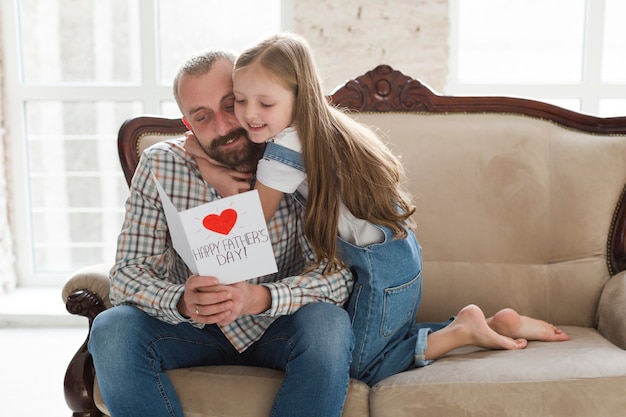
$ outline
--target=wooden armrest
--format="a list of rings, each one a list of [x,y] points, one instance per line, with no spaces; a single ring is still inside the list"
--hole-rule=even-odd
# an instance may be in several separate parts
[[[94,319],[99,313],[112,306],[109,297],[109,272],[111,265],[105,264],[100,264],[83,268],[72,274],[63,288],[62,295],[68,311],[72,314],[88,317],[90,331]],[[64,388],[66,403],[73,412],[73,416],[90,417],[101,415],[95,405],[93,398],[93,387],[95,375],[92,358],[87,348],[89,337],[88,331],[85,341],[75,354],[66,371],[64,383]]]
[[[89,294],[96,295],[102,305],[102,309],[98,313],[104,309],[112,307],[109,297],[109,272],[112,265],[106,264],[97,264],[79,269],[70,276],[63,289],[62,296],[67,308],[70,313],[79,315],[88,316],[82,307],[76,302],[81,301],[81,303],[88,302]],[[94,304],[97,301],[93,300]],[[92,318],[95,317],[95,313]]]
[[[597,316],[597,327],[599,332],[610,341],[623,349],[626,349],[626,270],[612,277],[605,285],[600,298]]]

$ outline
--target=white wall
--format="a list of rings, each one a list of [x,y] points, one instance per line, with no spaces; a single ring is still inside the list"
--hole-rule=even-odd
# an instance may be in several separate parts
[[[8,159],[8,150],[7,135],[5,135],[5,128],[6,118],[4,112],[6,107],[5,98],[5,86],[3,74],[4,66],[4,56],[0,53],[0,294],[9,290],[15,286],[16,280],[13,237],[9,219],[9,212],[10,208],[9,199],[10,192],[8,184],[10,162]],[[2,42],[0,42],[0,52],[2,49]],[[0,18],[3,11],[0,7]]]

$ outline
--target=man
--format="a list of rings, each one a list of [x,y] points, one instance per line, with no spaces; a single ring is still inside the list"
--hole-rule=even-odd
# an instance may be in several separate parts
[[[170,369],[207,365],[246,365],[288,370],[272,410],[272,416],[337,416],[341,414],[347,390],[353,338],[348,315],[341,307],[347,299],[354,283],[351,273],[345,269],[326,275],[321,274],[323,267],[304,273],[305,264],[315,259],[302,230],[302,207],[290,196],[284,197],[276,214],[268,226],[279,270],[277,274],[226,286],[220,285],[215,277],[193,276],[172,246],[163,209],[152,175],[156,177],[179,211],[220,198],[216,189],[203,181],[194,159],[185,152],[182,140],[160,142],[143,153],[132,182],[124,225],[118,241],[117,261],[111,272],[111,299],[115,306],[97,316],[93,324],[89,345],[103,399],[113,416],[183,416],[182,407],[165,371]],[[233,114],[232,73],[234,55],[223,51],[208,51],[191,58],[181,66],[174,80],[174,95],[181,111],[207,157],[225,167],[241,172],[249,172],[255,169],[261,150],[248,140]]]

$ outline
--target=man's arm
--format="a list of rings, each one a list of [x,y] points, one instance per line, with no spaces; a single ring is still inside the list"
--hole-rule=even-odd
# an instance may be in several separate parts
[[[155,174],[180,211],[219,198],[197,175],[194,163],[180,146],[162,144],[147,151],[142,158],[133,179],[124,226],[118,241],[117,261],[111,272],[111,295],[113,303],[134,305],[155,317],[174,324],[186,321],[200,323],[216,322],[223,325],[248,314],[270,317],[293,313],[302,306],[312,302],[328,302],[343,306],[352,288],[352,275],[348,269],[325,275],[321,273],[321,268],[303,273],[304,264],[313,260],[314,255],[304,236],[300,216],[303,208],[290,196],[284,196],[276,215],[268,225],[281,278],[271,275],[228,286],[213,286],[208,277],[200,277],[204,281],[197,281],[174,250],[169,239],[167,224],[156,188],[152,180],[151,173]],[[184,197],[174,194],[173,179],[167,175],[177,175],[176,181],[188,184]],[[222,314],[213,318],[203,319],[195,311],[196,303],[200,313]],[[199,303],[190,297],[194,291],[202,298]],[[199,294],[203,292],[226,292],[210,300],[215,294]],[[203,311],[202,305],[212,306],[209,311]],[[235,332],[238,324],[232,323]]]
[[[271,307],[270,291],[263,286],[250,284],[246,282],[229,286],[219,285],[216,277],[190,276],[190,272],[171,245],[167,224],[158,193],[152,179],[152,172],[157,176],[179,210],[199,205],[216,198],[215,192],[198,177],[189,157],[180,145],[163,144],[154,149],[149,150],[142,156],[133,178],[124,225],[118,240],[117,260],[111,272],[111,295],[113,303],[133,305],[153,316],[174,324],[187,321],[205,324],[231,322],[241,315],[262,313]],[[188,184],[190,189],[185,192],[186,204],[181,202],[181,196],[172,195],[174,187],[167,187],[174,181]]]
[[[145,152],[140,160],[131,184],[130,194],[126,204],[126,214],[123,227],[118,239],[116,262],[111,272],[111,299],[114,304],[134,305],[149,314],[164,321],[174,324],[189,320],[178,311],[178,302],[185,290],[185,283],[191,272],[173,249],[160,199],[152,178],[152,172],[156,175],[168,194],[174,191],[173,182],[181,182],[190,185],[184,197],[170,194],[174,203],[179,205],[178,209],[183,210],[215,198],[210,196],[204,183],[194,172],[192,159],[185,154],[179,143],[172,142],[159,144]],[[188,205],[182,207],[183,201]]]

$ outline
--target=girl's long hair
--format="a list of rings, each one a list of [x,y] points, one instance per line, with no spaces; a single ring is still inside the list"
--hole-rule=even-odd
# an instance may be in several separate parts
[[[407,228],[414,227],[410,217],[415,210],[410,198],[401,185],[404,180],[404,169],[398,158],[392,153],[375,132],[329,104],[323,91],[309,46],[303,38],[297,35],[285,33],[271,36],[243,52],[236,61],[234,72],[255,64],[295,94],[294,122],[302,147],[302,152],[309,188],[306,204],[304,226],[305,233],[317,257],[316,267],[326,260],[325,272],[332,271],[344,265],[337,252],[338,219],[340,203],[343,202],[354,216],[391,229],[397,239],[407,237]]]

